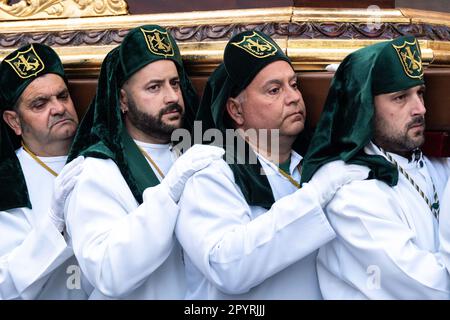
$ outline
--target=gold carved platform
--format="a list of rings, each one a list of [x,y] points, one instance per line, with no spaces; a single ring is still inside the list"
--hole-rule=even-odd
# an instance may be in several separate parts
[[[325,65],[338,62],[349,53],[356,49],[369,44],[407,34],[412,34],[419,38],[424,62],[432,67],[450,67],[450,14],[408,9],[382,9],[375,11],[356,9],[317,9],[293,7],[206,11],[160,14],[131,15],[127,14],[125,1],[119,0],[35,0],[22,1],[17,4],[10,6],[3,0],[0,5],[1,12],[0,31],[0,59],[16,48],[28,42],[44,43],[55,48],[60,54],[69,74],[74,77],[78,75],[97,76],[101,62],[108,51],[119,44],[130,28],[144,24],[159,24],[168,28],[178,42],[191,74],[198,75],[207,75],[221,61],[224,45],[233,34],[248,29],[256,28],[272,36],[288,54],[297,70],[324,70]],[[61,17],[75,9],[84,10],[84,14],[78,12],[76,16]]]
[[[127,5],[124,0],[22,0],[11,5],[8,0],[0,0],[0,21],[19,20],[42,19],[80,17],[105,16],[128,14]]]

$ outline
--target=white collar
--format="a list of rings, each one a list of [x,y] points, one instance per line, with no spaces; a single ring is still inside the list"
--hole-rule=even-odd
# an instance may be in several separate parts
[[[160,144],[148,143],[133,139],[136,144],[141,147],[145,149],[168,149],[172,148],[172,144],[170,143],[164,144]]]
[[[293,150],[291,150],[291,154],[290,156],[291,158],[289,170],[289,174],[293,175],[294,170],[298,167],[303,157]],[[274,163],[269,160],[260,154],[256,152],[255,152],[259,159],[262,161],[270,167],[275,171],[278,172],[279,167]]]
[[[420,149],[416,149],[412,154],[410,159],[404,157],[395,153],[384,151],[392,157],[399,165],[405,169],[411,169],[422,168],[425,163],[423,154]],[[371,141],[364,149],[365,152],[370,155],[378,155],[382,156],[388,160],[389,160],[380,148]]]

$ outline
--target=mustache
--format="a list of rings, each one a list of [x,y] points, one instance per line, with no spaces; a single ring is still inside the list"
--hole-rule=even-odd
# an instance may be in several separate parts
[[[407,125],[407,127],[408,129],[414,126],[420,125],[425,126],[425,120],[424,116],[415,116]]]
[[[183,109],[178,103],[174,103],[167,106],[160,110],[159,115],[161,118],[164,114],[169,113],[175,111],[180,112],[178,113],[183,114]]]
[[[48,128],[50,128],[56,124],[57,123],[63,120],[75,121],[73,117],[71,116],[66,112],[64,114],[60,115],[56,115],[51,117],[48,124]]]

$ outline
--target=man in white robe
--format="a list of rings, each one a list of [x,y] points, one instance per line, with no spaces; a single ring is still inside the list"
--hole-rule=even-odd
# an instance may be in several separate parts
[[[179,50],[173,38],[165,29],[155,25],[145,25],[131,30],[124,39],[121,45],[109,53],[103,62],[96,96],[80,126],[70,156],[71,160],[81,154],[86,157],[83,168],[76,185],[67,202],[66,222],[73,244],[74,251],[83,272],[94,287],[91,299],[182,299],[185,294],[185,279],[181,247],[173,234],[179,210],[178,201],[187,178],[197,170],[206,166],[214,159],[222,156],[223,150],[217,148],[207,151],[203,150],[202,146],[194,147],[179,158],[171,143],[171,133],[184,124],[186,128],[191,124],[197,104],[196,94],[184,70]]]
[[[424,142],[425,118],[423,69],[418,41],[413,37],[401,37],[393,40],[366,47],[351,54],[341,63],[334,77],[325,106],[309,151],[305,157],[304,178],[306,182],[321,165],[337,160],[365,165],[371,169],[370,180],[352,182],[341,188],[326,208],[327,216],[338,237],[320,249],[317,265],[321,291],[325,299],[450,299],[450,276],[441,252],[438,230],[440,224],[449,222],[439,219],[439,204],[450,170],[450,163],[448,158],[431,158],[422,154],[420,148]]]
[[[0,106],[2,113],[0,143],[0,194],[0,299],[84,299],[90,291],[90,285],[83,281],[72,251],[61,232],[64,230],[63,207],[66,195],[73,186],[76,177],[82,165],[78,161],[65,168],[64,178],[55,178],[65,165],[69,149],[78,124],[78,119],[66,85],[67,82],[59,56],[48,46],[37,44],[29,44],[14,51],[5,58],[0,65]]]
[[[325,168],[321,176],[299,189],[301,157],[293,148],[294,143],[303,147],[300,134],[303,130],[306,116],[304,103],[297,85],[297,77],[288,58],[272,39],[259,31],[246,31],[235,36],[228,42],[224,54],[224,61],[208,80],[198,115],[204,129],[217,129],[224,134],[231,129],[241,130],[236,141],[226,141],[226,160],[218,160],[206,168],[194,174],[188,181],[180,201],[180,214],[176,227],[176,234],[184,250],[188,290],[186,297],[190,299],[321,299],[315,265],[317,248],[334,238],[335,234],[327,220],[322,208],[340,186],[353,178],[364,179],[368,172],[354,166],[348,167],[349,174],[340,174],[341,165]]]

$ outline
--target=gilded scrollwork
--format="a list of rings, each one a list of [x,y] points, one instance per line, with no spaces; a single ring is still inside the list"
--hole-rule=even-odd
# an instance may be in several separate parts
[[[125,1],[121,0],[107,0],[109,1],[101,0],[73,0],[79,7],[82,10],[90,9],[98,15],[102,15],[106,12],[121,14],[127,13],[126,10],[126,5]]]
[[[22,0],[11,5],[9,0],[0,0],[0,20],[19,20],[36,19],[59,18],[82,17],[90,17],[112,15],[119,15],[128,14],[126,0]]]
[[[221,60],[225,44],[235,34],[245,30],[257,29],[273,37],[292,59],[295,70],[323,70],[327,64],[339,62],[349,53],[365,45],[407,34],[415,35],[421,43],[424,62],[441,67],[450,65],[450,13],[441,13],[432,15],[428,12],[405,10],[385,10],[379,23],[373,24],[361,10],[327,10],[296,8],[286,8],[231,10],[198,12],[116,16],[106,16],[112,12],[117,12],[126,2],[122,0],[23,0],[11,6],[11,1],[0,0],[0,19],[7,10],[9,15],[17,17],[31,15],[19,21],[7,21],[0,25],[0,58],[16,48],[28,43],[43,43],[54,47],[58,51],[71,74],[97,76],[102,61],[107,52],[119,44],[131,28],[148,23],[164,25],[169,30],[177,41],[184,59],[194,73],[198,75],[208,75]],[[84,19],[48,19],[48,15],[59,18],[64,16],[77,17],[83,16],[80,11],[95,17]],[[70,1],[72,10],[77,10],[78,14],[67,15],[67,5]],[[38,14],[47,14],[43,20],[32,20],[39,19]],[[97,14],[107,15],[102,17]]]
[[[450,27],[424,24],[382,23],[378,29],[372,29],[362,23],[354,23],[328,22],[324,23],[310,22],[293,22],[289,23],[267,23],[247,25],[236,24],[224,25],[209,25],[178,27],[167,27],[175,39],[180,43],[226,41],[235,34],[244,30],[257,29],[275,38],[280,37],[287,37],[292,40],[299,39],[337,39],[344,40],[357,39],[361,40],[380,39],[388,39],[403,35],[412,34],[420,39],[425,40],[450,41]],[[36,42],[59,46],[72,46],[111,45],[120,44],[129,29],[108,29],[106,30],[64,31],[26,33],[0,34],[0,48],[11,48],[20,46],[30,42]]]

